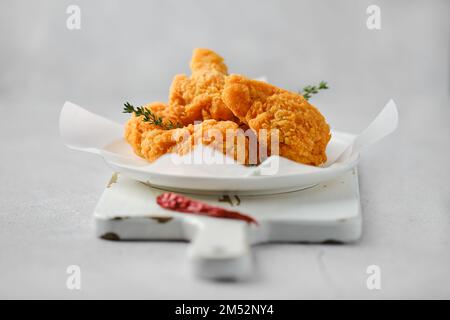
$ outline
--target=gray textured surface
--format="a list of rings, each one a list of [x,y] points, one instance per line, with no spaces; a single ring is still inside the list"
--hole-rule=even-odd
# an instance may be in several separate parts
[[[338,298],[450,298],[450,199],[449,143],[450,138],[449,71],[449,1],[375,1],[382,9],[382,31],[368,31],[365,25],[365,9],[372,1],[114,1],[7,1],[0,2],[0,155],[0,298]],[[291,89],[323,79],[328,80],[332,88],[314,100],[334,128],[356,133],[365,126],[389,98],[394,98],[399,107],[401,124],[396,133],[364,154],[359,168],[365,231],[360,242],[352,245],[266,245],[255,248],[256,269],[254,278],[244,283],[212,283],[193,278],[188,270],[184,243],[117,243],[94,239],[92,211],[111,173],[99,158],[67,150],[60,141],[57,128],[58,114],[64,100],[70,100],[115,120],[125,121],[120,112],[122,101],[129,100],[138,103],[165,98],[173,73],[188,72],[187,64],[192,49],[199,46],[214,48],[226,57],[230,70],[253,76],[265,75],[276,84]],[[69,4],[79,4],[82,11],[82,30],[70,31],[65,28],[66,9]],[[82,291],[66,290],[66,267],[73,263],[82,267]],[[369,291],[366,287],[366,266],[378,264],[382,271],[382,291]]]

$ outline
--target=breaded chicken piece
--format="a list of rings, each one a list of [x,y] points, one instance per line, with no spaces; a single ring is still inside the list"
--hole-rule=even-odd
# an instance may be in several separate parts
[[[250,127],[256,133],[261,129],[273,130],[278,128],[279,138],[279,154],[294,161],[317,166],[325,162],[327,158],[325,153],[326,147],[331,137],[329,126],[320,112],[305,99],[301,95],[281,89],[267,83],[248,79],[240,75],[230,75],[227,79],[222,94],[222,98],[225,103],[239,119]]]
[[[125,137],[132,147],[136,154],[146,159],[150,162],[154,161],[164,154],[171,152],[175,152],[181,155],[191,152],[196,145],[202,144],[210,146],[233,158],[240,163],[244,164],[248,164],[248,137],[244,136],[243,130],[239,128],[238,124],[231,121],[226,121],[206,120],[199,124],[193,125],[191,124],[186,127],[168,130],[163,129],[158,126],[148,124],[138,117],[133,116],[127,123],[125,133]]]
[[[141,148],[142,135],[145,132],[157,129],[161,129],[161,127],[147,122],[143,121],[143,116],[139,116],[137,117],[133,114],[131,118],[127,122],[125,126],[125,131],[124,136],[131,146],[136,154],[142,157]],[[166,121],[172,121],[173,123],[177,123],[178,118],[170,111],[165,103],[159,102],[154,102],[144,106],[145,108],[149,109],[156,115],[163,118],[165,122]]]
[[[221,94],[227,74],[227,67],[219,55],[209,49],[195,49],[190,65],[192,73],[191,78],[184,75],[175,75],[170,91],[168,104],[157,102],[144,106],[160,117],[165,121],[169,121],[186,127],[172,130],[164,130],[160,127],[144,122],[142,116],[138,117],[134,116],[127,122],[125,129],[125,138],[131,145],[136,154],[151,161],[168,152],[174,152],[175,145],[180,154],[187,153],[190,147],[199,143],[212,144],[204,137],[202,141],[194,140],[194,131],[200,130],[213,132],[217,130],[225,135],[226,129],[232,129],[237,132],[239,125],[232,121],[204,121],[201,126],[192,126],[195,122],[209,119],[220,120],[238,120],[222,101]],[[224,153],[231,152],[236,160],[238,160],[237,149],[243,142],[237,142],[227,147],[225,143],[220,145],[219,140],[213,143],[214,147],[221,148]],[[192,136],[189,141],[182,141],[174,140],[174,137],[185,135],[187,133]],[[245,163],[246,159],[239,161]]]
[[[125,125],[124,137],[132,147],[136,154],[142,157],[141,148],[142,134],[145,132],[159,128],[159,127],[155,125],[148,122],[143,121],[143,116],[136,116],[134,113],[131,118],[127,122]],[[160,110],[164,110],[165,104],[158,102],[154,102],[144,107],[150,109],[153,111]]]
[[[169,108],[184,126],[197,121],[201,121],[206,119],[225,120],[237,121],[237,119],[226,105],[222,102],[221,92],[224,86],[227,73],[227,67],[220,56],[213,51],[208,49],[195,49],[192,58],[190,65],[192,75],[189,77],[183,74],[175,76],[170,89],[169,100]]]

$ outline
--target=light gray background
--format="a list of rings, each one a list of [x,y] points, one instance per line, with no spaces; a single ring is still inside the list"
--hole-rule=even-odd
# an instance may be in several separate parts
[[[449,97],[449,1],[289,1],[285,0],[195,1],[33,1],[1,0],[0,8],[0,298],[314,298],[450,298],[450,239],[449,161],[450,120]],[[187,71],[191,52],[194,47],[211,47],[225,57],[231,71],[254,76],[266,75],[273,83],[292,90],[323,79],[329,82],[331,89],[313,99],[333,128],[357,133],[369,123],[390,97],[397,102],[400,114],[400,127],[396,133],[364,153],[359,168],[365,231],[360,242],[350,245],[265,245],[254,248],[256,268],[254,278],[245,283],[214,283],[193,278],[188,269],[184,243],[122,243],[102,241],[94,237],[92,211],[111,173],[98,157],[66,150],[58,135],[58,115],[64,100],[70,100],[119,122],[127,118],[120,113],[125,99],[137,104],[166,98],[172,75]],[[65,287],[67,265],[78,264],[82,269],[82,291],[70,291]],[[371,4],[380,5],[382,13],[382,31],[369,31],[366,27],[366,7]],[[72,32],[66,28],[66,9],[69,4],[80,5],[82,13],[82,30]],[[382,271],[382,291],[369,291],[366,287],[366,266],[378,264]]]

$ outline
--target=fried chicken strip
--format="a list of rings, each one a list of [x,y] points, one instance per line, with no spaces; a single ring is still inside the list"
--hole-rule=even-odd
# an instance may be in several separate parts
[[[142,157],[141,147],[142,137],[144,133],[148,131],[161,129],[161,127],[157,125],[152,124],[148,122],[143,121],[144,116],[137,116],[133,114],[131,118],[127,122],[125,126],[124,136],[133,149],[136,154]],[[170,121],[173,123],[177,123],[178,119],[174,113],[168,108],[167,104],[160,102],[154,102],[144,106],[145,108],[150,110],[156,115],[163,118],[165,122],[166,121]]]
[[[213,51],[208,49],[195,49],[192,58],[190,65],[192,75],[189,77],[183,74],[175,76],[170,89],[169,100],[169,108],[184,126],[197,121],[201,121],[206,119],[225,120],[237,121],[237,119],[222,100],[221,93],[225,83],[225,79],[227,75],[227,67],[224,63],[223,58]]]
[[[331,137],[329,126],[320,112],[299,94],[284,90],[263,82],[248,79],[240,75],[230,75],[226,80],[222,95],[223,101],[235,116],[250,127],[257,134],[260,129],[272,130],[277,129],[279,134],[279,154],[292,160],[306,164],[318,166],[326,161],[326,147]]]
[[[237,124],[231,121],[218,121],[211,119],[195,125],[191,124],[182,128],[166,130],[158,126],[149,124],[145,122],[139,117],[134,116],[126,123],[125,138],[132,147],[136,154],[144,158],[150,162],[154,161],[164,154],[174,152],[180,155],[184,155],[190,152],[199,144],[208,145],[218,150],[243,164],[248,164],[248,153],[249,139],[239,127]]]
[[[240,151],[247,143],[240,139],[241,131],[238,124],[230,120],[239,121],[223,102],[221,95],[227,74],[227,67],[219,55],[209,49],[195,49],[190,65],[192,73],[190,77],[183,75],[176,75],[170,89],[168,104],[157,102],[144,106],[164,120],[183,125],[184,128],[169,130],[164,130],[160,127],[144,122],[142,116],[138,117],[134,116],[127,122],[125,129],[125,137],[132,147],[136,154],[152,162],[164,154],[170,152],[187,153],[193,146],[201,143],[221,149],[223,153],[230,155],[243,164],[248,162],[247,151]],[[214,140],[207,137],[219,132],[225,138],[227,130],[236,134],[238,141],[225,143],[223,139],[219,137]],[[207,133],[200,139],[196,138],[198,129]],[[188,140],[181,141],[179,137],[190,135]],[[204,121],[201,125],[192,125],[197,121]],[[240,123],[244,130],[247,129]]]

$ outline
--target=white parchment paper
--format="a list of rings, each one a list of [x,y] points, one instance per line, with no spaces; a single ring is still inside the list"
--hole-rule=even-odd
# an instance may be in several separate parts
[[[283,157],[271,156],[258,166],[244,166],[227,157],[221,152],[203,145],[198,145],[191,153],[181,156],[174,153],[162,156],[151,164],[136,155],[123,137],[124,125],[116,123],[110,120],[95,114],[71,102],[65,102],[60,115],[60,134],[66,145],[72,149],[101,155],[107,162],[119,167],[132,168],[151,173],[166,172],[177,175],[195,176],[240,177],[270,174],[312,173],[328,170],[353,158],[358,151],[394,131],[398,123],[398,116],[395,104],[391,99],[378,116],[360,136],[354,136],[336,131],[332,131],[332,137],[326,149],[328,160],[323,167],[316,167],[297,163]],[[275,162],[278,168],[276,172],[268,173]]]

